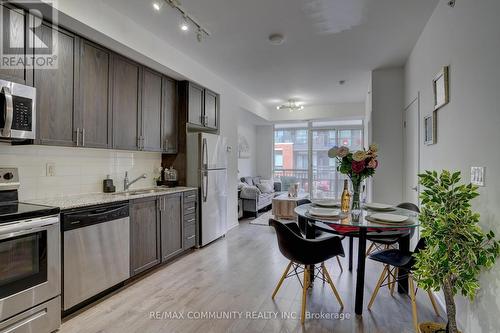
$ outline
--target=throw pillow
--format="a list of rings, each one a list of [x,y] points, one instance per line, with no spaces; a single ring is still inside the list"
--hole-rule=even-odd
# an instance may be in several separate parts
[[[273,193],[274,191],[274,183],[272,182],[261,180],[260,184],[257,184],[257,186],[262,193]]]

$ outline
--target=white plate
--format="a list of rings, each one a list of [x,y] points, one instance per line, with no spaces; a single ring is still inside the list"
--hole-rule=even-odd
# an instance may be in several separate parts
[[[323,207],[339,207],[340,205],[340,203],[338,201],[329,199],[319,199],[312,201],[312,203],[318,206]]]
[[[408,220],[408,216],[393,214],[381,213],[378,213],[370,215],[371,218],[377,220],[387,222],[399,223]]]
[[[340,210],[336,209],[318,208],[310,208],[309,210],[309,214],[314,216],[321,217],[330,217],[339,216],[340,214]]]
[[[365,206],[366,208],[376,210],[389,210],[393,209],[393,207],[392,205],[377,203],[366,203]]]

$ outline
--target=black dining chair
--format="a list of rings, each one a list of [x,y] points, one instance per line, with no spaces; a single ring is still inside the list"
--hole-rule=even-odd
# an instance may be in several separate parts
[[[315,240],[305,239],[302,235],[299,226],[294,222],[281,222],[270,218],[269,224],[275,228],[280,252],[290,261],[280,279],[272,295],[273,300],[285,279],[292,276],[296,276],[301,284],[302,290],[301,324],[305,322],[306,298],[307,289],[311,286],[311,275],[322,280],[330,285],[337,300],[343,309],[343,302],[324,263],[327,260],[337,256],[344,256],[344,251],[340,238],[336,236]],[[320,268],[321,276],[315,274],[316,265],[320,264]],[[301,282],[299,275],[303,272],[303,278]],[[293,272],[289,271],[293,268]]]
[[[399,275],[399,270],[404,269],[407,273],[409,284],[409,294],[412,306],[412,310],[413,324],[416,332],[419,332],[416,302],[416,296],[418,289],[415,288],[414,280],[412,276],[412,272],[415,261],[413,255],[426,248],[425,238],[421,238],[417,244],[413,253],[406,253],[398,249],[391,249],[379,251],[369,255],[369,259],[382,263],[384,267],[370,300],[368,307],[370,310],[380,289],[384,284],[386,280],[392,296],[394,292],[394,288],[397,282],[404,277]],[[431,291],[427,291],[430,300],[433,308],[438,317],[439,313],[434,296]]]

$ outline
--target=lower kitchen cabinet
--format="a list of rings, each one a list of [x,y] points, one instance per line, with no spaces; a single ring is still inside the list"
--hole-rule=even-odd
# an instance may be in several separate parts
[[[157,205],[157,197],[149,197],[147,198],[137,199],[130,202],[130,234],[131,240],[130,244],[131,266],[131,276],[138,274],[160,263],[161,262],[160,241],[160,226]]]
[[[159,197],[158,202],[160,206],[161,236],[161,251],[162,263],[175,256],[183,251],[183,229],[182,216],[183,206],[182,193],[178,193],[176,194],[172,194]]]

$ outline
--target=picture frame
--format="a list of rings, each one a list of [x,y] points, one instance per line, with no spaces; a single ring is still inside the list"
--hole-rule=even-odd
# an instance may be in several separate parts
[[[435,76],[433,80],[434,105],[434,110],[437,110],[441,108],[445,105],[449,103],[449,66],[444,66]]]
[[[436,113],[435,111],[431,113],[433,114],[424,117],[424,144],[427,145],[432,145],[436,143],[437,133],[436,118]]]

